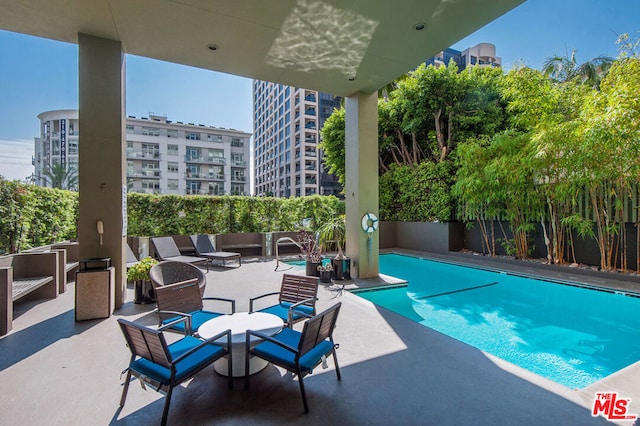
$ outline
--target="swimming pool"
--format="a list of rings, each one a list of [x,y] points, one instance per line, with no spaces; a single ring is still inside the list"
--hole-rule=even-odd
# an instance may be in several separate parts
[[[408,280],[408,287],[358,292],[358,296],[438,331],[570,388],[583,388],[635,362],[640,360],[640,298],[560,284],[396,254],[382,254],[380,258],[380,273]]]

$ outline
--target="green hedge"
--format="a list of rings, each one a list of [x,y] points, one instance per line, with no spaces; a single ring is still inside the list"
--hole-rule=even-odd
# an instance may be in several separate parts
[[[283,198],[236,196],[198,196],[154,195],[131,193],[127,197],[128,215],[128,235],[133,236],[182,235],[202,233],[213,233],[295,231],[304,225],[311,230],[316,230],[323,224],[344,213],[345,209],[344,202],[333,196],[319,196]],[[74,192],[22,184],[16,181],[11,182],[0,179],[0,254],[12,253],[77,237],[78,194]]]
[[[251,232],[294,231],[301,227],[303,220],[308,219],[308,227],[314,231],[323,223],[340,214],[344,214],[344,202],[333,196],[316,196],[288,198],[234,196],[195,196],[155,195],[132,193],[128,194],[128,232],[129,236],[184,235],[202,233],[214,234],[219,233]]]
[[[381,220],[388,221],[436,221],[445,222],[450,220],[452,215],[452,198],[450,194],[450,190],[452,183],[452,171],[451,166],[448,162],[444,161],[439,163],[425,162],[415,165],[391,165],[390,170],[381,176],[379,182],[379,211]]]
[[[11,182],[0,179],[0,254],[13,253],[35,247],[50,244],[59,241],[75,238],[77,233],[78,193],[57,189],[43,188],[32,185],[26,185],[15,181]]]

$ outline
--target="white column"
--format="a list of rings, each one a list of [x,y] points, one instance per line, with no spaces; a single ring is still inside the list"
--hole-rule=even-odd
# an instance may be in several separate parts
[[[79,33],[78,37],[79,47],[79,205],[78,235],[81,258],[100,257],[110,257],[115,270],[115,307],[120,307],[124,303],[126,284],[125,233],[123,220],[126,216],[126,174],[125,92],[125,59],[120,42]],[[100,219],[104,224],[103,245],[99,244],[96,223]]]
[[[359,278],[377,277],[379,272],[379,236],[378,231],[371,234],[366,233],[361,226],[361,218],[367,213],[372,213],[378,216],[378,124],[377,93],[370,94],[359,93],[347,98],[345,106],[346,114],[345,120],[346,154],[345,162],[346,172],[346,186],[345,191],[346,211],[347,254],[351,259],[351,274]]]

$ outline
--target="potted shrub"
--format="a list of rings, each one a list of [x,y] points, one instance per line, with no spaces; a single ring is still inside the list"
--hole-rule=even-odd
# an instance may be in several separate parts
[[[306,260],[306,276],[319,276],[318,266],[320,266],[322,262],[321,250],[316,238],[313,234],[305,230],[299,230],[297,235],[298,239],[298,245],[300,248],[302,257]]]
[[[151,303],[155,302],[155,294],[150,279],[149,272],[152,266],[159,262],[155,259],[150,257],[146,257],[130,267],[127,271],[127,282],[134,282],[134,303],[138,304]]]
[[[327,263],[318,265],[317,269],[319,273],[320,281],[320,282],[325,283],[331,283],[332,275],[332,273],[334,269],[331,262]]]
[[[334,279],[342,280],[343,279],[350,279],[350,259],[344,255],[343,248],[346,243],[346,229],[345,216],[341,215],[326,223],[320,228],[319,233],[322,243],[322,247],[326,249],[329,244],[335,244],[337,250],[337,254],[331,261],[333,274],[332,275]]]

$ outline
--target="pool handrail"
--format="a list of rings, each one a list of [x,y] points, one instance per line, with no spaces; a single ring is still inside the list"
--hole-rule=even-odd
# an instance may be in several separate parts
[[[276,248],[275,252],[276,258],[276,266],[275,270],[277,271],[279,266],[279,246],[281,242],[289,241],[295,245],[300,249],[302,249],[301,248],[300,244],[296,241],[289,237],[280,237],[276,242]]]

